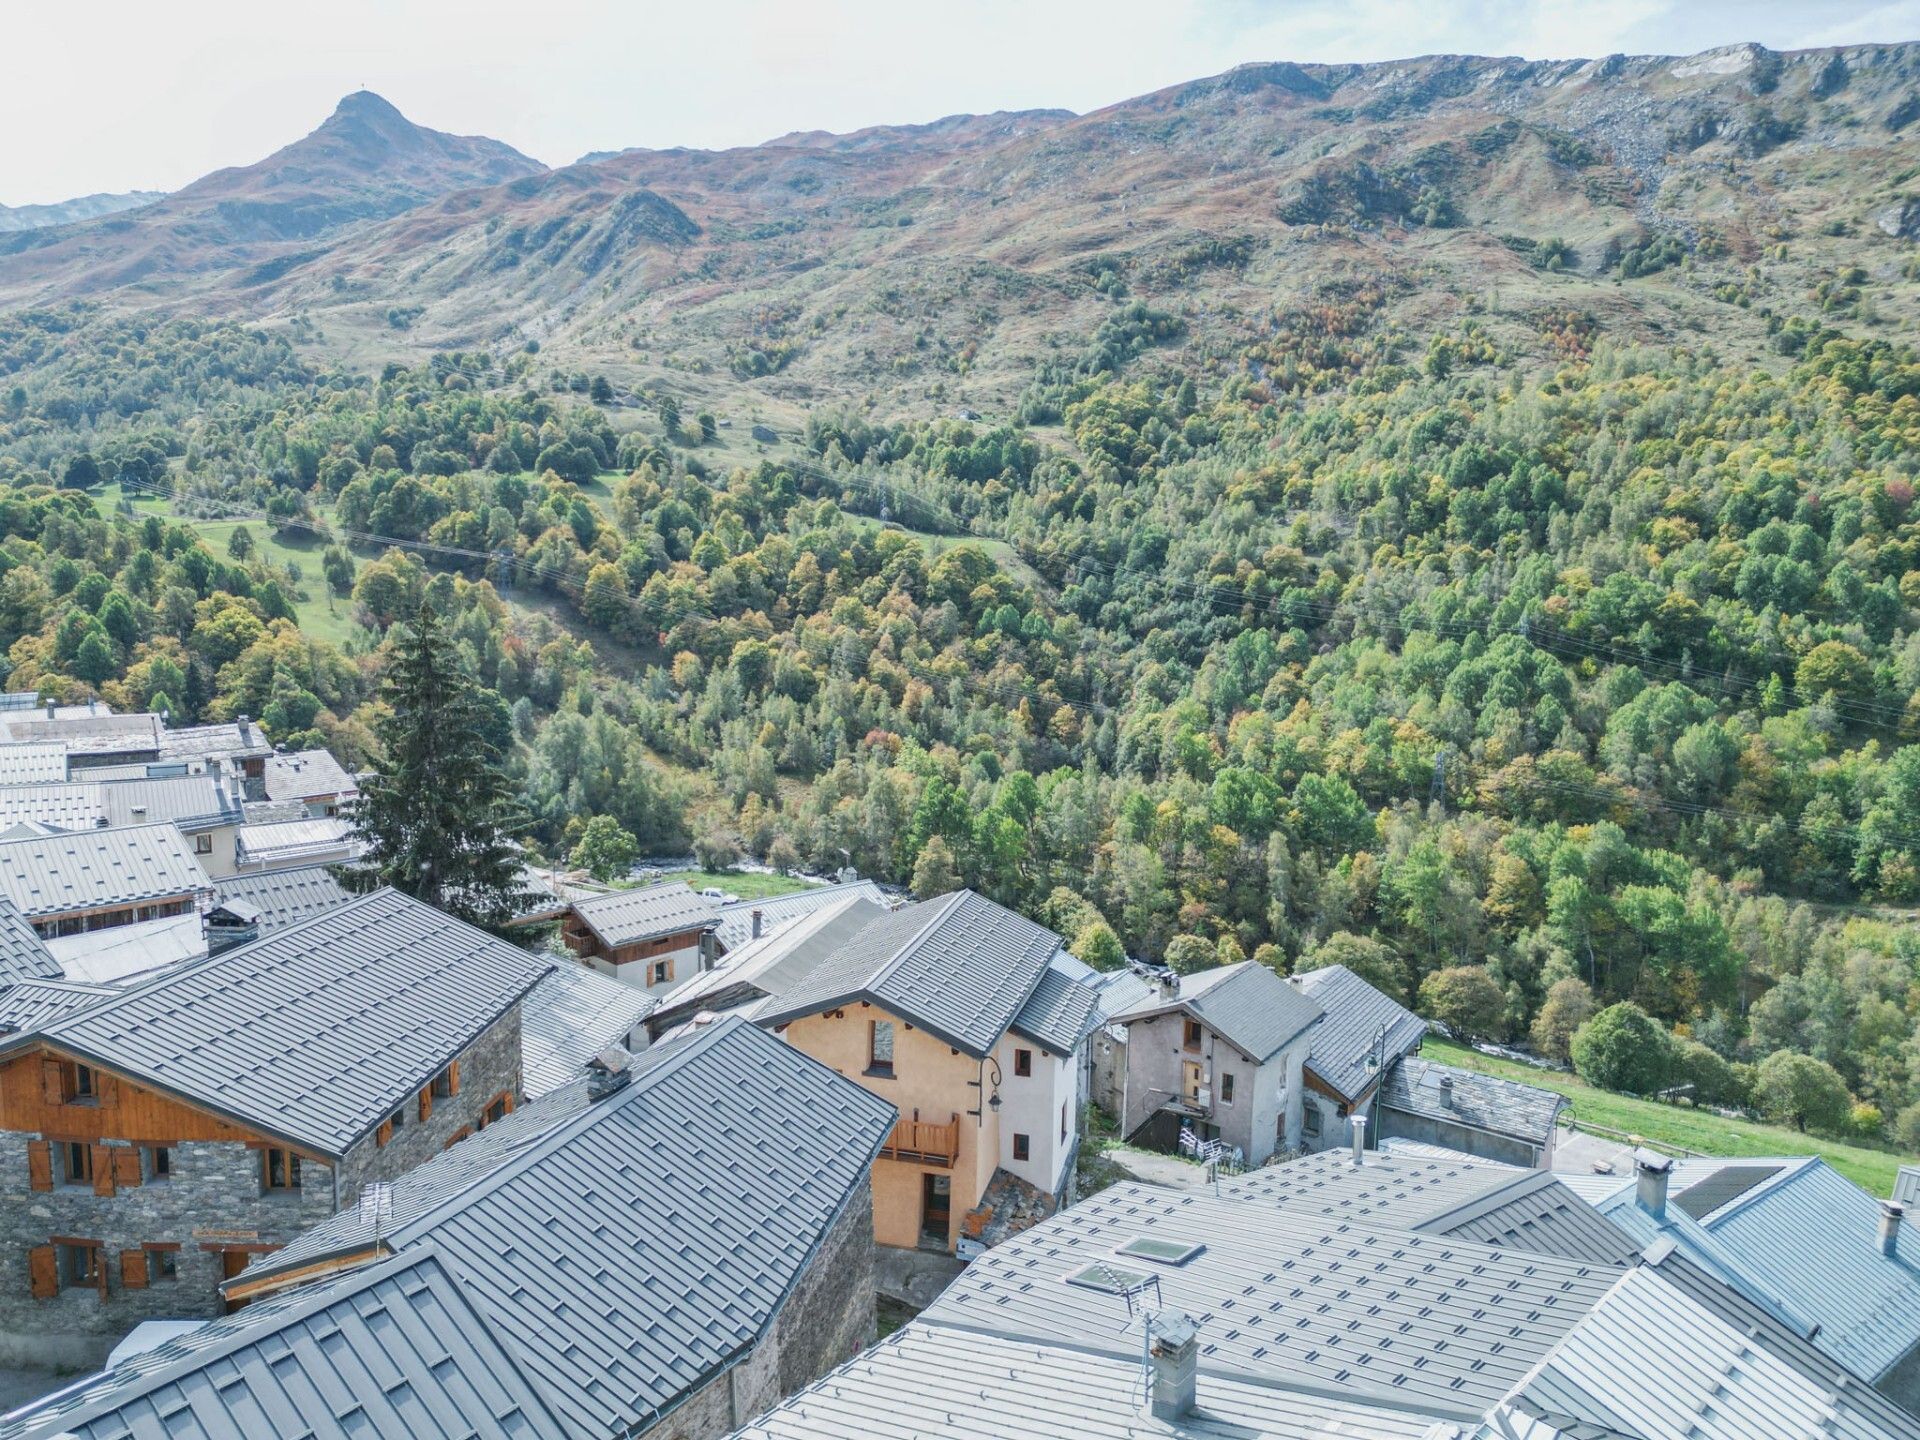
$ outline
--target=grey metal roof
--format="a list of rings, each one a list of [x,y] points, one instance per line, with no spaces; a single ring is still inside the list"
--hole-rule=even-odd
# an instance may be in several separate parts
[[[358,783],[327,750],[323,749],[274,754],[266,757],[264,773],[264,788],[269,799],[275,801],[316,799],[358,793]]]
[[[1182,976],[1174,999],[1155,998],[1146,1004],[1112,1016],[1117,1023],[1180,1010],[1192,1015],[1258,1063],[1269,1059],[1323,1018],[1320,1005],[1258,962],[1246,961],[1230,966]]]
[[[83,780],[10,785],[0,788],[0,828],[26,822],[35,822],[70,831],[95,827],[102,815],[100,788]]]
[[[697,973],[665,994],[654,1017],[656,1029],[676,1018],[690,1016],[701,1011],[732,1008],[743,1000],[782,994],[867,925],[885,915],[887,910],[860,896],[845,896],[830,906],[820,907],[723,955],[713,969]]]
[[[1427,1031],[1423,1020],[1344,966],[1334,965],[1291,977],[1291,983],[1321,1006],[1325,1017],[1316,1031],[1307,1064],[1316,1077],[1349,1103],[1368,1093],[1394,1058],[1414,1051]],[[1370,1065],[1376,1037],[1385,1030],[1380,1071]]]
[[[1872,1411],[1851,1406],[1845,1393],[1818,1384],[1647,1268],[1629,1270],[1521,1389],[1521,1398],[1551,1415],[1569,1415],[1650,1440],[1888,1440],[1892,1432],[1878,1424]]]
[[[1387,1081],[1380,1089],[1380,1103],[1383,1107],[1525,1140],[1543,1146],[1552,1135],[1558,1113],[1567,1103],[1564,1097],[1553,1091],[1407,1055],[1389,1070]],[[1452,1081],[1450,1102],[1442,1089],[1442,1080]]]
[[[209,890],[211,885],[178,828],[168,823],[0,841],[0,892],[29,920],[115,905],[182,897]]]
[[[692,891],[684,882],[670,881],[630,890],[621,890],[574,901],[572,907],[574,912],[607,947],[616,947],[680,933],[711,928],[715,922],[715,907]]]
[[[34,1031],[35,1036],[117,1072],[229,1115],[261,1131],[329,1156],[338,1156],[416,1092],[535,985],[552,965],[395,891],[383,889],[246,945],[167,971],[122,996]]]
[[[1704,1219],[1710,1214],[1753,1188],[1777,1175],[1783,1167],[1777,1164],[1727,1164],[1707,1177],[1674,1192],[1670,1200],[1696,1219]]]
[[[67,752],[64,743],[45,741],[39,742],[0,743],[0,784],[8,785],[61,783],[68,779]]]
[[[863,899],[884,909],[891,903],[886,895],[872,880],[860,880],[843,884],[812,886],[791,893],[718,905],[715,911],[717,922],[716,937],[725,951],[735,950],[753,939],[752,916],[756,910],[761,913],[761,937],[766,937],[820,908],[837,904],[850,896]]]
[[[58,980],[64,975],[61,966],[32,927],[8,898],[0,895],[0,986],[35,979]]]
[[[1145,1440],[1149,1435],[1214,1440],[1421,1440],[1434,1434],[1433,1417],[1406,1410],[1369,1406],[1355,1399],[1313,1395],[1202,1373],[1197,1383],[1197,1414],[1174,1430],[1143,1415],[1140,1359],[1091,1355],[1072,1349],[915,1322],[737,1431],[734,1440],[1109,1440]],[[1209,1341],[1209,1327],[1201,1328],[1200,1343]]]
[[[1605,1218],[1547,1171],[1494,1172],[1501,1182],[1496,1187],[1429,1216],[1414,1227],[1420,1233],[1444,1235],[1493,1246],[1607,1264],[1631,1264],[1640,1253],[1641,1242]]]
[[[241,803],[214,777],[205,774],[107,782],[98,786],[102,811],[110,825],[120,826],[169,821],[188,831],[242,823]]]
[[[351,822],[339,817],[306,817],[298,819],[261,824],[247,823],[235,831],[236,853],[240,864],[266,864],[310,855],[314,864],[324,857],[337,857],[359,849]]]
[[[571,1435],[599,1437],[645,1427],[759,1339],[780,1312],[794,1281],[861,1185],[896,1116],[891,1105],[753,1026],[732,1019],[635,1056],[628,1086],[599,1102],[583,1102],[584,1082],[534,1102],[539,1114],[513,1131],[520,1143],[492,1147],[477,1168],[462,1154],[521,1115],[520,1111],[397,1181],[385,1244],[402,1254],[429,1240],[460,1279],[476,1307]],[[253,1279],[319,1254],[353,1252],[371,1239],[354,1212],[333,1219],[247,1273]]]
[[[759,1017],[762,1024],[776,1024],[863,998],[971,1055],[984,1057],[1004,1034],[1035,989],[1061,942],[1059,936],[968,889],[902,908],[870,924],[786,991]]]
[[[1488,1248],[1466,1242],[1296,1214],[1225,1198],[1126,1183],[1101,1192],[977,1257],[923,1315],[928,1322],[1066,1344],[1115,1357],[1136,1356],[1140,1341],[1120,1297],[1067,1282],[1066,1276],[1139,1235],[1203,1245],[1203,1251],[1179,1266],[1122,1260],[1159,1278],[1159,1307],[1179,1310],[1202,1320],[1202,1373],[1266,1380],[1298,1389],[1425,1409],[1437,1415],[1477,1421],[1572,1329],[1622,1273],[1619,1268]]]
[[[32,1029],[60,1016],[90,1006],[115,993],[111,987],[60,980],[24,980],[0,990],[0,1033]]]
[[[627,1045],[630,1034],[658,1004],[655,998],[643,989],[603,976],[568,956],[527,995],[521,1014],[523,1092],[530,1096],[544,1095],[579,1077],[583,1066],[612,1043]]]
[[[196,913],[190,913],[47,939],[46,946],[60,964],[65,978],[86,983],[120,985],[167,966],[203,957],[208,951],[202,918]]]
[[[1067,1055],[1075,1051],[1097,1024],[1097,994],[1090,988],[1050,965],[1011,1023],[1012,1030],[1035,1041],[1056,1055]]]
[[[225,877],[216,882],[216,905],[248,906],[256,914],[262,935],[321,913],[353,898],[326,866],[311,866],[256,874]]]
[[[1369,1151],[1360,1167],[1353,1166],[1348,1150],[1333,1149],[1257,1169],[1221,1183],[1222,1194],[1299,1213],[1410,1230],[1435,1214],[1510,1183],[1515,1171],[1473,1164],[1468,1157],[1445,1161],[1405,1158]]]
[[[575,1434],[554,1418],[457,1280],[430,1247],[333,1281],[261,1302],[181,1335],[0,1428],[5,1440],[267,1440],[566,1440]]]
[[[1897,1172],[1892,1198],[1909,1207],[1920,1202],[1920,1165],[1901,1165]]]

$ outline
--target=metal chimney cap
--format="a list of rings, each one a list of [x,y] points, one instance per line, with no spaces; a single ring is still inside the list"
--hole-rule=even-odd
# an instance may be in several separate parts
[[[1674,1162],[1672,1158],[1646,1149],[1637,1149],[1634,1153],[1634,1161],[1636,1169],[1658,1174],[1667,1174],[1672,1170]]]
[[[1157,1355],[1177,1351],[1196,1341],[1199,1331],[1199,1323],[1185,1313],[1176,1313],[1170,1316],[1156,1318],[1152,1328],[1152,1349]]]

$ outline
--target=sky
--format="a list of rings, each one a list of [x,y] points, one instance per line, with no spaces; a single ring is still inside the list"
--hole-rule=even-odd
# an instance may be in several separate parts
[[[7,84],[0,86],[0,204],[47,203],[100,191],[173,189],[219,167],[251,163],[316,127],[346,92],[372,88],[421,125],[501,140],[550,165],[623,146],[745,146],[796,130],[923,122],[958,112],[1026,108],[1088,110],[1254,60],[1372,62],[1440,52],[1563,58],[1622,53],[1687,53],[1749,39],[1778,49],[1920,39],[1920,0],[1231,0],[677,0],[327,0],[97,0],[9,7]]]

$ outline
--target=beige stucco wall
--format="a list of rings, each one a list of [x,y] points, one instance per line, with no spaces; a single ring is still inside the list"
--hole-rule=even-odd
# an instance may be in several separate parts
[[[947,1247],[952,1248],[964,1213],[979,1203],[1000,1157],[1000,1120],[989,1107],[980,1118],[967,1112],[981,1109],[982,1062],[876,1006],[856,1001],[841,1010],[794,1020],[779,1030],[789,1043],[893,1104],[902,1119],[944,1123],[958,1115],[958,1156],[951,1170],[882,1158],[873,1165],[874,1237],[880,1244],[911,1247],[919,1243],[925,1174],[946,1173],[952,1179]],[[869,1024],[876,1019],[894,1022],[893,1076],[868,1075]]]

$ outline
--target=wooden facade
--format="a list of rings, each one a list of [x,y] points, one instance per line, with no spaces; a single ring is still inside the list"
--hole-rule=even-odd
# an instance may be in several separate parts
[[[55,1139],[100,1143],[111,1139],[138,1145],[163,1146],[190,1141],[219,1141],[256,1144],[278,1143],[212,1113],[91,1066],[93,1094],[79,1095],[77,1069],[88,1063],[43,1047],[0,1063],[0,1129]]]

